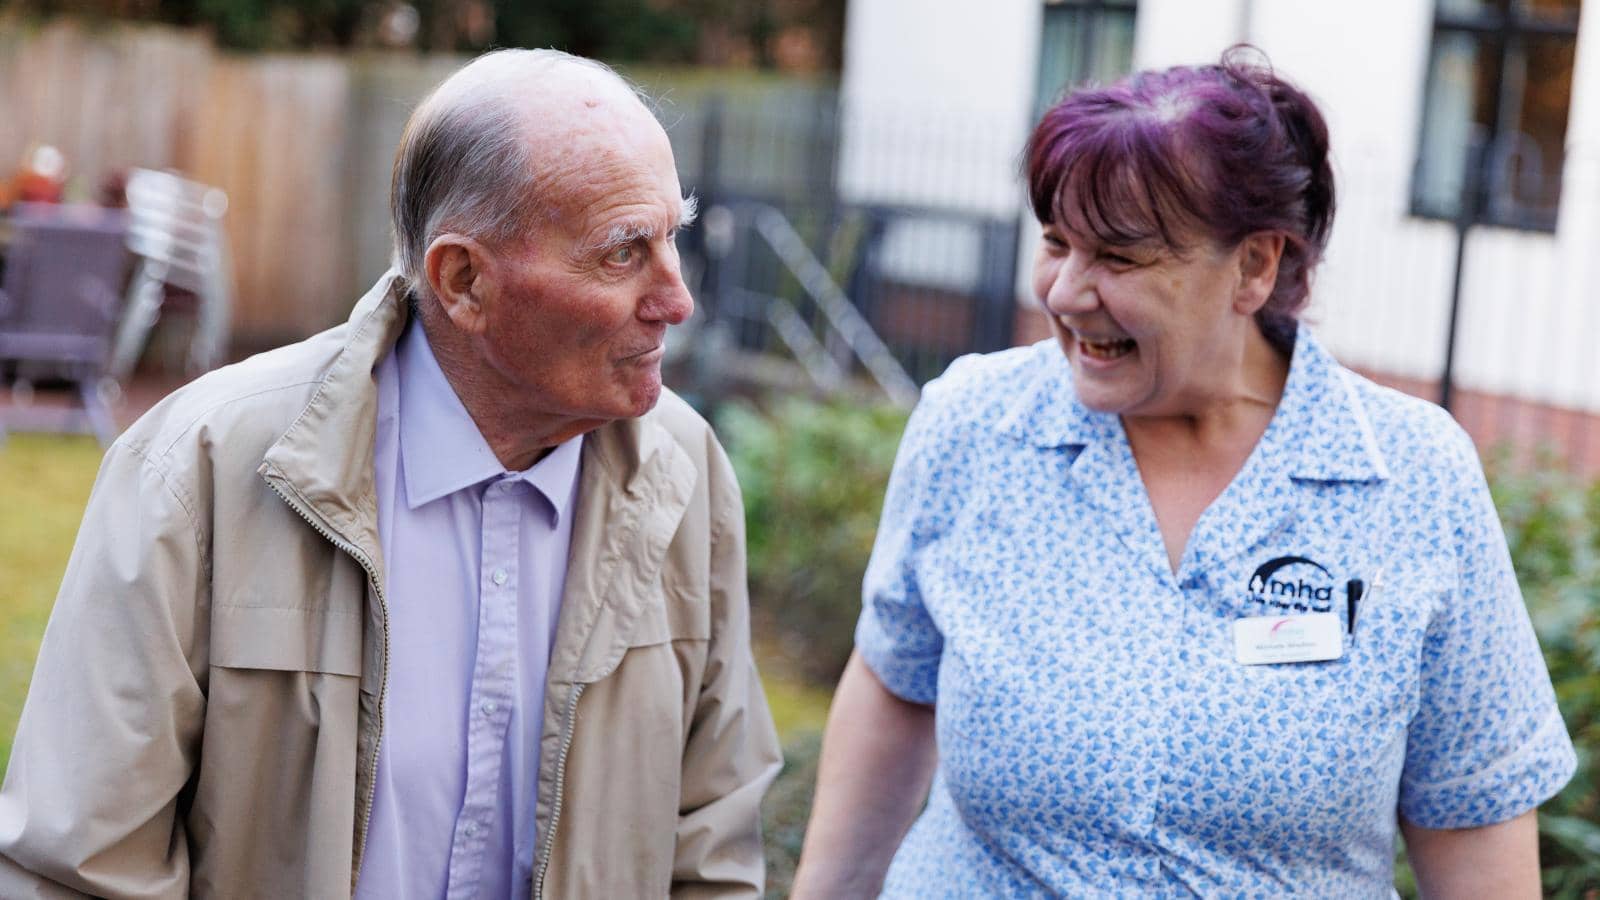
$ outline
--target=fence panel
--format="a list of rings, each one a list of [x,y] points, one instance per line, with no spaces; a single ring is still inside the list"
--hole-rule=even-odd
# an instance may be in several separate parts
[[[92,201],[108,174],[129,167],[170,168],[223,189],[231,198],[225,224],[234,258],[236,281],[233,341],[238,350],[258,349],[302,337],[343,318],[360,289],[386,267],[389,257],[388,176],[393,150],[410,108],[429,86],[464,61],[456,56],[417,58],[296,54],[237,56],[218,54],[199,33],[160,27],[121,27],[90,31],[65,23],[42,28],[0,30],[0,165],[4,178],[34,144],[54,144],[69,161],[68,197]]]
[[[174,29],[158,28],[89,33],[65,25],[34,31],[0,31],[0,141],[0,173],[7,174],[32,144],[51,144],[65,151],[79,190],[91,196],[105,172],[135,166],[163,168],[186,164],[178,148],[184,131],[194,126],[212,62],[212,52],[203,37]]]
[[[352,298],[355,264],[344,216],[345,159],[350,87],[348,68],[336,59],[292,56],[247,59],[219,58],[211,66],[210,83],[197,119],[202,124],[186,135],[185,156],[195,179],[222,187],[231,196],[227,227],[234,253],[238,298],[235,310],[236,334],[257,343],[271,344],[293,339],[337,322]]]

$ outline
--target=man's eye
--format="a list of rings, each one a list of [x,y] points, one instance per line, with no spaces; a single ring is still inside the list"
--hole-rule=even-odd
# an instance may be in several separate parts
[[[1110,253],[1105,253],[1101,255],[1105,261],[1114,266],[1125,267],[1132,267],[1137,265],[1136,261],[1120,254]]]
[[[624,245],[616,248],[609,253],[606,258],[606,262],[616,265],[624,265],[632,261],[634,250],[631,246]]]

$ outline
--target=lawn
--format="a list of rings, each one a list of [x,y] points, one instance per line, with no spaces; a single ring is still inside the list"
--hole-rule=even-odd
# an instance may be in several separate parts
[[[0,448],[0,773],[4,770],[42,634],[103,451],[92,439],[12,434]]]
[[[0,774],[4,771],[39,643],[102,454],[93,439],[13,434],[0,448]],[[769,700],[784,740],[821,729],[828,699],[827,694],[777,670],[775,666],[763,665]]]

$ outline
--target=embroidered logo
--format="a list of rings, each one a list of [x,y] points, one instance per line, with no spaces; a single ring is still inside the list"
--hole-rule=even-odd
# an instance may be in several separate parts
[[[1282,556],[1271,559],[1255,569],[1247,584],[1247,592],[1250,600],[1258,604],[1276,609],[1291,610],[1298,612],[1326,612],[1332,609],[1335,581],[1332,575],[1324,566],[1305,556]]]

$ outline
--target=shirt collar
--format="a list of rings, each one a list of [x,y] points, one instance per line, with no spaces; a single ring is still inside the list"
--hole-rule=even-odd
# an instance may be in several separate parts
[[[1286,439],[1284,450],[1288,475],[1298,479],[1330,481],[1375,481],[1388,479],[1389,473],[1368,414],[1356,387],[1354,374],[1339,364],[1303,324],[1298,330],[1289,378],[1275,418],[1283,420],[1280,429]]]
[[[413,510],[436,499],[491,479],[521,479],[544,495],[554,509],[557,522],[566,515],[572,501],[580,462],[581,435],[562,443],[533,466],[519,472],[507,471],[489,446],[442,371],[420,323],[413,318],[395,349],[399,380],[399,441],[408,507]]]
[[[1284,442],[1282,462],[1289,476],[1308,480],[1369,481],[1390,477],[1368,416],[1353,382],[1354,376],[1342,367],[1303,325],[1298,328],[1288,379],[1264,442],[1280,433],[1296,437]],[[1093,411],[1082,404],[1072,384],[1070,366],[1053,339],[1036,345],[1032,351],[1044,356],[1032,380],[1000,417],[995,428],[1015,439],[1041,447],[1078,447],[1122,440],[1120,423],[1116,415]]]
[[[555,516],[554,521],[558,523],[566,516],[576,498],[581,458],[582,436],[576,436],[558,445],[548,454],[527,470],[515,474],[546,497],[553,509]]]

